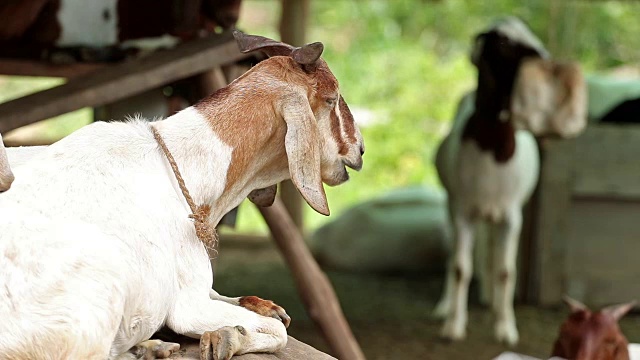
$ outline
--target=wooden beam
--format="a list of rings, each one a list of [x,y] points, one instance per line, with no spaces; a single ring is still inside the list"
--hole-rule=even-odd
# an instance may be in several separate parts
[[[282,12],[279,29],[282,41],[295,46],[300,46],[304,44],[306,40],[306,34],[309,5],[309,0],[282,0]],[[280,187],[280,196],[288,212],[299,230],[303,232],[304,226],[303,215],[305,206],[301,196],[291,181],[283,181]]]
[[[271,207],[258,207],[268,226],[276,243],[289,267],[294,279],[300,296],[310,317],[320,329],[336,357],[340,359],[360,360],[365,358],[345,318],[336,295],[327,277],[322,271],[308,249],[301,234],[289,216],[281,200],[277,198]]]
[[[72,78],[85,75],[108,66],[111,64],[99,63],[80,63],[65,65],[56,65],[41,61],[27,60],[0,58],[0,75],[21,76],[51,77]]]
[[[196,40],[184,43],[171,50],[159,51],[149,56],[109,67],[82,77],[75,78],[63,85],[20,98],[0,105],[0,134],[32,123],[86,107],[93,107],[114,102],[159,86],[181,79],[201,73],[209,69],[238,60],[246,56],[239,51],[231,33],[224,34]]]

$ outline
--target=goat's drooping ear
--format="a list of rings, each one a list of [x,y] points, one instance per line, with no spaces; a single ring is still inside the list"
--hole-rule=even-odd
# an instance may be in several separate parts
[[[563,302],[567,305],[569,306],[571,313],[575,313],[581,311],[588,311],[589,309],[586,305],[568,296],[569,295],[564,295],[563,298]]]
[[[306,96],[302,94],[291,94],[282,100],[281,113],[287,127],[285,138],[285,146],[291,179],[293,183],[306,201],[314,210],[324,215],[329,215],[329,209],[321,178],[321,141],[316,120]]]
[[[627,303],[609,306],[603,309],[601,313],[612,316],[617,322],[619,320],[632,309],[634,308],[637,302],[636,301],[632,301]]]
[[[579,135],[587,125],[587,86],[580,65],[572,62],[562,63],[550,60],[532,58],[523,61],[517,74],[514,84],[511,103],[512,119],[517,126],[522,126],[538,136],[556,134],[563,138],[570,138]]]
[[[268,207],[272,205],[275,200],[275,198],[277,191],[277,185],[275,184],[266,188],[258,189],[253,190],[248,196],[248,199],[253,203],[261,207]]]
[[[270,57],[275,56],[290,56],[297,62],[302,65],[313,65],[320,57],[324,49],[323,43],[319,42],[308,44],[301,47],[294,47],[290,45],[264,37],[255,35],[247,35],[238,30],[234,30],[233,34],[238,44],[240,51],[244,53],[260,50]]]

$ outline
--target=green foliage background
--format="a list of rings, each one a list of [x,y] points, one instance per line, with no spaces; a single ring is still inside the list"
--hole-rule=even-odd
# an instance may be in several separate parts
[[[499,16],[511,14],[523,18],[556,57],[580,60],[588,72],[594,72],[625,64],[638,64],[640,57],[640,2],[630,1],[499,0],[311,0],[308,41],[321,41],[326,45],[324,56],[341,84],[341,90],[352,110],[365,109],[375,113],[375,123],[361,126],[367,147],[364,169],[359,173],[353,173],[351,181],[343,186],[327,189],[332,214],[337,215],[348,206],[399,186],[422,184],[439,185],[431,160],[438,142],[446,133],[457,102],[462,93],[472,88],[475,81],[475,71],[467,60],[473,36]],[[244,0],[239,29],[277,38],[280,0]],[[57,81],[46,79],[6,78],[0,78],[0,101],[43,87],[53,86]],[[37,128],[47,136],[56,138],[87,123],[91,115],[87,109],[77,113],[64,116]],[[242,204],[238,230],[256,232],[266,231],[256,212],[250,205]],[[308,211],[305,219],[309,231],[329,219]]]

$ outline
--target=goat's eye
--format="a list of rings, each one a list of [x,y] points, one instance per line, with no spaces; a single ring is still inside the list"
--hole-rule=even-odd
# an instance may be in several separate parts
[[[337,100],[337,98],[327,98],[326,101],[328,105],[333,106],[334,106]]]

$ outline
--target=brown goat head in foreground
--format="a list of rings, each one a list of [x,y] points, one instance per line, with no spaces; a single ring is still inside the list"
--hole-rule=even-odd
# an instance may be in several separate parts
[[[552,356],[556,356],[571,360],[629,360],[628,342],[618,326],[618,321],[636,305],[635,301],[623,304],[609,306],[597,312],[593,312],[585,305],[565,295],[563,301],[570,307],[571,313],[561,326],[559,335],[554,345]]]
[[[296,47],[260,36],[248,35],[236,30],[234,34],[242,53],[261,51],[271,58],[261,62],[227,88],[242,96],[249,96],[257,103],[255,109],[273,108],[286,122],[285,149],[291,180],[311,207],[322,214],[329,215],[329,210],[322,182],[332,187],[348,180],[349,176],[345,167],[359,171],[363,165],[364,144],[361,134],[345,101],[339,91],[338,82],[321,56],[324,48],[322,43],[318,42]],[[261,205],[271,203],[276,191],[270,188],[255,190],[249,198]],[[197,108],[206,114],[212,102],[205,98]],[[253,88],[240,89],[243,78],[252,77]],[[237,139],[229,139],[228,143],[241,143],[245,134],[240,132]],[[225,97],[224,93],[216,92],[213,97]],[[248,114],[247,118],[252,118],[254,114]],[[252,127],[247,124],[247,131]]]

